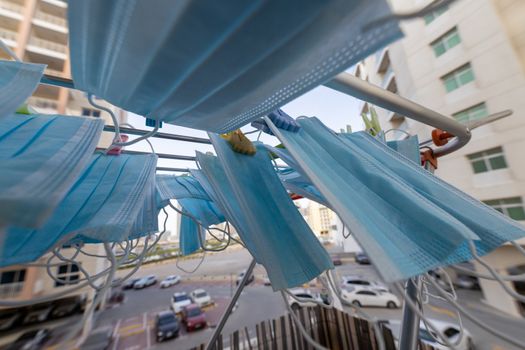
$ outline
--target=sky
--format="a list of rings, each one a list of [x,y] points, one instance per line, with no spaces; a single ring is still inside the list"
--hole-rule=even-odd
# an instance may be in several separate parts
[[[301,116],[318,117],[325,125],[338,132],[341,128],[345,129],[347,125],[351,126],[353,131],[365,129],[359,113],[359,101],[355,98],[322,86],[320,86],[285,105],[281,108],[294,118]],[[202,144],[150,138],[153,147],[156,152],[173,154],[194,156],[196,150],[204,152],[213,151],[212,146]],[[194,136],[207,138],[206,132],[172,125],[164,123],[161,132]],[[196,168],[195,162],[186,161],[159,159],[157,166],[183,168]],[[145,126],[145,118],[129,113],[128,122],[136,128],[147,130],[152,129]],[[177,232],[177,215],[172,209],[168,209],[169,216],[167,223],[167,231]],[[144,140],[127,148],[133,150],[151,152],[150,147]],[[275,137],[262,134],[260,140],[268,144],[274,145],[280,143]],[[159,220],[159,226],[163,224],[165,215],[161,213]],[[250,125],[243,127],[243,131],[254,130]],[[257,138],[257,133],[248,135],[251,139]],[[300,205],[305,206],[303,201]]]

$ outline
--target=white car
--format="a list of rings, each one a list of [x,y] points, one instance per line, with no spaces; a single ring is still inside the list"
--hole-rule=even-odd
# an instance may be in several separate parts
[[[177,275],[168,275],[160,284],[160,288],[166,288],[176,284],[180,283],[181,279],[181,277]]]
[[[184,292],[175,292],[172,298],[172,307],[173,311],[177,314],[181,312],[182,312],[183,308],[191,304],[192,303],[192,299]]]
[[[397,308],[401,306],[400,300],[393,294],[389,292],[382,292],[370,289],[360,288],[349,291],[344,289],[343,288],[341,297],[345,300],[357,306],[374,306],[392,308]]]
[[[384,285],[380,283],[375,281],[371,281],[361,277],[356,277],[346,276],[342,278],[343,282],[343,288],[353,288],[355,289],[360,288],[364,288],[374,290],[381,292],[390,292],[390,290]]]
[[[460,328],[455,324],[443,321],[432,319],[427,320],[433,324],[453,345],[458,341],[460,334]],[[435,349],[444,350],[449,348],[436,342],[435,338],[440,339],[430,328],[426,329],[424,323],[420,322],[419,339],[424,342],[430,345]],[[458,350],[473,350],[474,346],[471,334],[465,329],[463,329],[463,335],[458,345],[455,345]],[[390,321],[389,324],[393,334],[399,336],[401,329],[401,324],[397,321]]]
[[[197,289],[192,292],[191,293],[190,295],[194,303],[202,307],[213,304],[210,295],[203,289]]]
[[[157,283],[157,279],[155,275],[151,275],[144,277],[137,281],[133,286],[134,289],[140,289],[153,285]]]
[[[316,294],[312,293],[309,289],[303,288],[295,288],[288,291],[296,297],[300,299],[299,301],[288,294],[288,302],[292,309],[296,309],[300,307],[305,307],[316,306],[318,302],[322,302],[322,299]]]

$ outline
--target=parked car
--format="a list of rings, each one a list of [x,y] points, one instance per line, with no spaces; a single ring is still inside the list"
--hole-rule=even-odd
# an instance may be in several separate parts
[[[242,280],[243,279],[245,274],[246,274],[246,270],[242,270],[238,275],[236,281],[236,285],[240,285],[239,284]],[[247,282],[246,280],[246,285],[248,285],[253,282],[255,278],[254,277],[253,272],[248,278]]]
[[[192,299],[184,292],[177,292],[173,294],[172,299],[172,308],[175,313],[180,313],[184,307],[189,305],[192,303]]]
[[[196,304],[191,304],[183,308],[182,315],[182,322],[186,325],[186,329],[188,332],[206,327],[207,323],[205,314],[200,307]]]
[[[18,312],[14,311],[10,312],[7,312],[0,314],[0,331],[5,331],[10,329],[16,325],[20,320],[22,316],[22,314]]]
[[[108,350],[110,347],[112,341],[113,331],[112,327],[104,327],[102,328],[96,329],[93,331],[91,333],[80,347],[80,350]]]
[[[197,289],[190,293],[193,303],[194,303],[201,307],[202,307],[213,304],[210,295],[203,289]]]
[[[267,277],[269,276],[265,276],[261,279],[263,280],[263,284],[266,286],[270,286],[271,284],[271,282],[269,278]]]
[[[119,290],[116,290],[112,292],[108,299],[109,302],[112,303],[123,303],[125,298],[125,293]]]
[[[359,288],[350,291],[343,289],[341,295],[344,300],[357,306],[373,306],[393,308],[397,308],[401,306],[400,300],[393,294],[389,292],[382,292],[376,291],[366,288]]]
[[[459,339],[460,333],[459,327],[455,324],[439,320],[431,319],[429,320],[453,345]],[[426,328],[423,322],[420,322],[419,339],[425,343],[430,344],[434,349],[443,350],[450,348],[436,342],[435,338],[439,339],[437,335],[430,328]],[[472,337],[469,331],[463,328],[463,335],[461,340],[456,347],[459,350],[473,350],[474,346]],[[388,326],[392,331],[393,335],[398,338],[401,331],[401,325],[399,321],[390,321]]]
[[[355,255],[355,261],[359,264],[363,265],[367,265],[370,264],[370,260],[368,256],[364,253],[362,252],[360,252]]]
[[[133,279],[129,279],[122,285],[122,289],[126,290],[129,289],[133,289],[136,282],[137,282],[142,279],[140,278],[131,278]]]
[[[308,289],[304,288],[295,288],[288,291],[296,297],[302,300],[298,300],[289,295],[288,296],[288,302],[293,310],[301,307],[305,307],[314,306],[318,304],[316,303],[323,300],[318,296],[320,295],[315,294]]]
[[[164,278],[160,284],[160,287],[163,288],[167,288],[173,285],[175,285],[181,282],[181,277],[177,275],[171,275]]]
[[[352,289],[364,287],[373,290],[383,292],[390,292],[390,290],[384,285],[378,282],[368,280],[362,277],[354,276],[356,277],[350,276],[346,276],[342,278],[343,280],[343,287],[348,289]]]
[[[29,308],[23,320],[23,324],[28,324],[42,322],[46,321],[49,317],[53,308],[53,304],[41,304],[43,305],[38,305],[34,307]]]
[[[80,303],[79,301],[71,300],[65,300],[67,301],[63,301],[56,303],[51,313],[51,317],[54,318],[59,318],[71,315],[77,311],[80,310]]]
[[[151,286],[157,283],[157,279],[155,275],[150,275],[140,279],[136,282],[135,283],[133,287],[135,289],[140,289]]]
[[[338,266],[342,265],[342,261],[340,257],[335,256],[333,257],[332,258],[332,262],[334,266]]]
[[[48,341],[52,333],[47,329],[43,328],[29,331],[24,333],[15,340],[16,341],[12,343],[4,350],[37,350],[42,348],[46,341]]]
[[[167,310],[168,311],[163,311],[157,314],[155,320],[155,331],[157,342],[161,342],[167,339],[173,338],[177,338],[179,336],[180,326],[178,319],[173,311]]]

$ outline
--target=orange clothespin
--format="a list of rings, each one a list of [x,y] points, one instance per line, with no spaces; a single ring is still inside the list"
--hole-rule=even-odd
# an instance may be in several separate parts
[[[240,129],[238,129],[231,132],[224,134],[219,135],[227,141],[235,152],[247,155],[253,155],[256,153],[256,149],[252,142],[244,135]]]
[[[296,200],[301,199],[304,197],[302,196],[294,193],[290,193],[290,197],[292,200]]]
[[[433,141],[436,146],[442,146],[448,143],[450,137],[451,138],[455,136],[453,135],[440,129],[434,129],[431,134],[432,138]]]
[[[106,153],[109,155],[120,155],[122,151],[122,146],[114,146]],[[129,138],[129,136],[124,134],[120,134],[120,139],[116,141],[119,142],[127,142]]]

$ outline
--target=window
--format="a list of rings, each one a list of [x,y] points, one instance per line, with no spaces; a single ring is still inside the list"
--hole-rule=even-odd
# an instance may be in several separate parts
[[[98,110],[87,108],[82,108],[82,115],[85,116],[100,117],[100,111]]]
[[[443,35],[433,42],[431,44],[432,47],[437,58],[443,54],[447,51],[456,46],[461,42],[457,28],[454,27],[453,29]]]
[[[377,295],[373,292],[369,291],[360,291],[355,294],[362,295],[368,295],[375,296]]]
[[[453,114],[453,116],[458,122],[465,123],[485,118],[488,114],[488,112],[485,103],[481,103],[466,109]]]
[[[0,299],[8,298],[17,296],[22,290],[25,279],[26,269],[22,269],[20,270],[14,270],[4,271],[0,273]]]
[[[457,89],[462,86],[474,80],[474,74],[471,67],[470,63],[467,63],[441,78],[445,86],[447,93]]]
[[[438,17],[444,13],[448,10],[448,6],[444,6],[435,11],[432,12],[424,16],[425,25],[426,24],[428,24],[435,20]]]
[[[525,210],[523,206],[522,198],[518,197],[511,198],[499,199],[482,201],[486,204],[515,220],[525,220]]]
[[[55,282],[55,287],[59,287],[63,286],[67,284],[77,284],[80,276],[79,268],[77,264],[73,263],[67,264],[62,264],[57,267],[57,280],[60,280]],[[58,281],[64,281],[63,282]]]
[[[498,147],[480,152],[475,153],[467,156],[471,163],[474,173],[481,173],[504,168],[507,168],[507,166],[503,152],[502,147]]]

